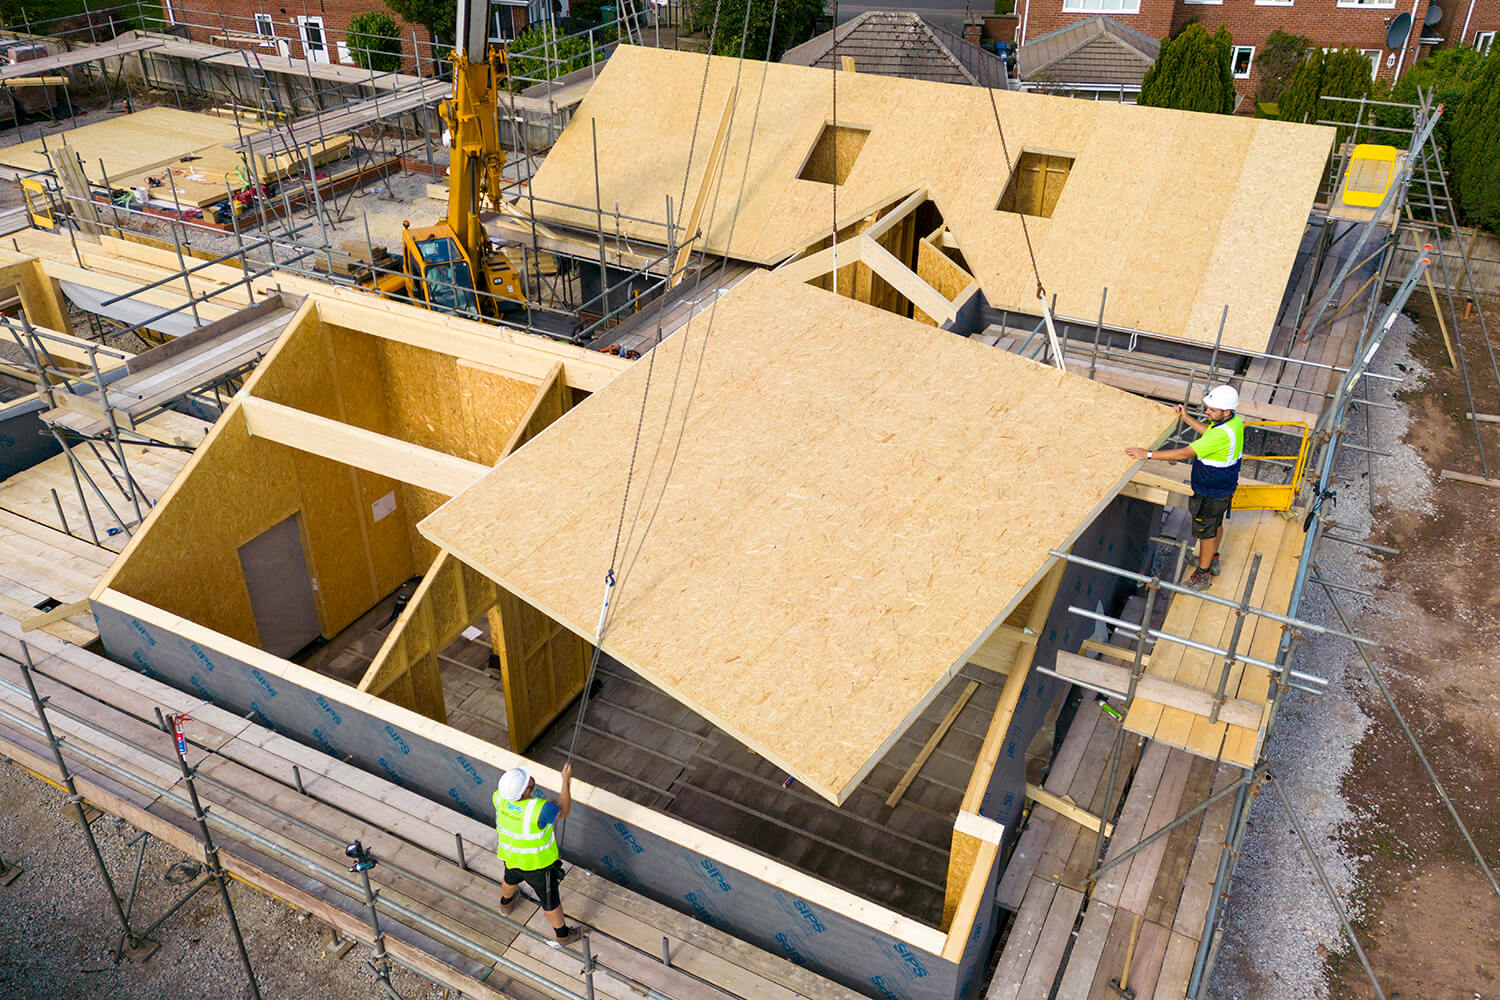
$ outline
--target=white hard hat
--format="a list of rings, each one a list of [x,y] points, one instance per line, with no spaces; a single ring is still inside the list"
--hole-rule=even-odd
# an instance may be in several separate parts
[[[1217,409],[1233,411],[1237,409],[1239,402],[1238,392],[1231,386],[1224,384],[1210,389],[1203,397],[1203,405]]]
[[[519,800],[526,792],[531,780],[530,776],[526,769],[519,767],[506,770],[499,779],[497,790],[501,798],[513,801]]]

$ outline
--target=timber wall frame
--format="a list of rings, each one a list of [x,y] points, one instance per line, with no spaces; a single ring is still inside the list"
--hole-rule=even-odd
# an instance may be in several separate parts
[[[406,481],[435,493],[455,489],[484,467],[479,463],[308,411],[267,388],[291,332],[268,358],[92,597],[104,644],[114,658],[241,713],[251,711],[289,735],[337,753],[467,815],[489,818],[489,791],[501,771],[525,759],[441,724],[441,685],[435,676],[435,652],[479,614],[489,612],[505,674],[513,738],[523,746],[578,694],[588,646],[444,552],[431,562],[421,587],[358,688],[344,685],[161,608],[115,585],[120,573],[182,490],[193,489],[193,473],[230,427],[298,452]],[[992,817],[1019,812],[1019,790],[997,787],[998,765],[1023,760],[1026,745],[1060,685],[1029,670],[1035,657],[1077,637],[1059,635],[1049,622],[1058,586],[1068,586],[1067,570],[1055,563],[1036,590],[974,655],[974,661],[1009,677],[956,825],[944,928],[928,927],[752,851],[587,785],[579,788],[581,843],[567,844],[569,856],[589,868],[775,952],[793,956],[872,996],[892,991],[944,1000],[973,994],[997,928],[991,903],[1007,824]],[[301,311],[321,324],[452,355],[490,360],[535,386],[530,403],[503,445],[502,454],[517,448],[567,408],[574,390],[593,391],[626,363],[347,292],[332,292],[308,282],[317,297]],[[555,773],[528,762],[544,786],[557,786]],[[1101,525],[1095,525],[1078,543],[1093,552]],[[554,678],[553,689],[537,692],[537,676]]]
[[[1067,684],[1028,669],[1034,657],[1082,642],[1079,620],[1053,599],[1059,588],[1112,606],[1113,595],[1095,591],[1078,568],[1055,564],[999,634],[1010,636],[1006,696],[995,716],[955,829],[953,918],[945,931],[919,923],[755,852],[593,786],[575,782],[575,811],[563,844],[570,861],[776,953],[795,956],[811,968],[873,996],[898,986],[911,998],[970,997],[982,981],[983,963],[998,929],[992,904],[1005,825],[989,816],[1019,813],[1020,793],[998,778],[1000,761],[1023,768],[1025,751],[1051,701]],[[283,733],[342,757],[469,816],[491,820],[490,792],[503,769],[524,763],[544,788],[558,788],[557,772],[421,714],[298,666],[109,588],[107,580],[92,596],[102,641],[112,657],[236,712],[250,711]],[[1098,554],[1121,529],[1135,533],[1143,546],[1151,509],[1140,501],[1120,500],[1080,539],[1078,551]],[[1002,666],[981,649],[975,660],[995,670]]]

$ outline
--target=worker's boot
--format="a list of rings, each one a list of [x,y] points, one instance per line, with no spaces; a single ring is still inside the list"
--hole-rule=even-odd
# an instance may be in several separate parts
[[[1190,590],[1202,592],[1208,591],[1212,585],[1213,578],[1210,570],[1206,570],[1200,567],[1194,569],[1192,573],[1182,581],[1182,586]]]
[[[1219,553],[1216,552],[1212,558],[1210,565],[1210,572],[1212,576],[1216,577],[1221,574],[1221,562]]]
[[[520,895],[519,890],[511,895],[509,899],[502,898],[500,901],[500,911],[502,915],[507,916],[511,914],[515,907]]]
[[[566,926],[560,931],[555,930],[555,938],[553,944],[560,947],[574,944],[582,939],[582,934],[580,929],[576,926]]]

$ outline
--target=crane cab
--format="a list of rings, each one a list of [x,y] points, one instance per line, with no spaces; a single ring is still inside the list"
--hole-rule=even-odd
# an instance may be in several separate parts
[[[474,267],[449,227],[440,224],[435,226],[403,229],[403,268],[408,280],[407,296],[431,308],[460,315],[477,317],[481,314]]]

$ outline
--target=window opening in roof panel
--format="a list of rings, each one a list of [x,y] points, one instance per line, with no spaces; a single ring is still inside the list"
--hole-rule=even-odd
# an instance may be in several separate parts
[[[827,184],[844,185],[870,133],[868,129],[829,123],[824,125],[798,177],[802,179]]]
[[[1068,179],[1075,157],[1062,154],[1026,150],[1021,153],[1004,192],[997,206],[997,210],[1045,218],[1051,218]]]

